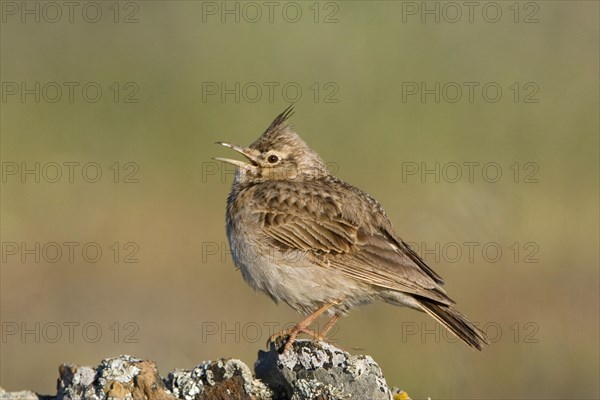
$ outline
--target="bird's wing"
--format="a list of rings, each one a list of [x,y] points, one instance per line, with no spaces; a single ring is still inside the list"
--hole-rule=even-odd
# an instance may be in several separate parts
[[[291,251],[304,251],[314,264],[327,268],[334,268],[351,277],[372,285],[382,288],[420,295],[445,304],[453,303],[445,294],[439,285],[441,278],[436,274],[432,276],[429,267],[424,268],[417,260],[426,265],[404,242],[399,242],[383,228],[374,232],[368,232],[355,221],[345,217],[341,210],[332,208],[332,202],[328,202],[327,207],[314,208],[323,212],[297,213],[270,208],[259,212],[259,220],[264,235],[271,240],[272,244],[284,252]]]
[[[267,236],[274,240],[275,244],[283,250],[297,250],[313,252],[317,254],[332,254],[349,252],[356,239],[356,227],[349,223],[340,219],[320,218],[312,216],[308,217],[282,212],[272,211],[260,213],[259,221],[262,223],[263,231]]]
[[[446,304],[453,304],[452,300],[448,298],[439,284],[424,270],[414,261],[404,247],[400,247],[390,240],[386,232],[367,233],[359,229],[356,243],[353,247],[353,251],[336,255],[328,259],[329,263],[349,275],[363,280],[373,285],[392,290],[398,290],[422,296]]]

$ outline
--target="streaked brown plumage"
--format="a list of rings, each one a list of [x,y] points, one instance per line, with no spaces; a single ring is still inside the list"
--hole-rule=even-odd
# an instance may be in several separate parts
[[[265,291],[275,302],[284,301],[299,312],[310,315],[291,330],[274,336],[290,335],[283,350],[288,349],[298,333],[304,332],[319,338],[325,335],[338,318],[356,306],[378,300],[409,307],[426,312],[468,344],[478,349],[489,342],[484,334],[453,307],[454,303],[441,287],[443,281],[394,231],[390,221],[381,205],[369,195],[329,174],[325,164],[286,123],[293,112],[290,107],[277,117],[257,141],[246,148],[226,143],[219,143],[243,154],[250,162],[219,158],[215,159],[235,165],[237,170],[227,205],[227,233],[234,260],[248,283],[257,290]],[[311,331],[308,326],[325,311],[333,318],[320,335]]]

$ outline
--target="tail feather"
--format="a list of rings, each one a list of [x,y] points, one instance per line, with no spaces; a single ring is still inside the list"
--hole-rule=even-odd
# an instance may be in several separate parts
[[[423,298],[416,299],[422,310],[435,319],[467,344],[481,351],[484,345],[489,345],[490,343],[487,337],[482,331],[469,321],[459,312],[451,306],[442,304]]]

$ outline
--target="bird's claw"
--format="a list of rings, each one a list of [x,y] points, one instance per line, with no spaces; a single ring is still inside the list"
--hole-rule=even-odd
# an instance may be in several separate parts
[[[281,354],[287,352],[291,347],[297,336],[302,333],[307,335],[318,341],[323,341],[324,337],[312,330],[302,326],[297,325],[290,329],[285,329],[274,334],[269,337],[267,341],[267,349],[271,343],[275,344],[279,348],[278,351]],[[282,340],[286,339],[285,344],[281,345]]]

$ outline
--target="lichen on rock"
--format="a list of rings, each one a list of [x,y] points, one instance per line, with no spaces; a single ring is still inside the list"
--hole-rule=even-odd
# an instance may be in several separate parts
[[[260,381],[254,378],[248,366],[239,360],[233,359],[220,359],[213,362],[209,361],[200,364],[190,370],[176,370],[170,373],[166,380],[166,385],[177,398],[188,400],[205,399],[261,399],[270,400],[272,396],[272,391]]]
[[[274,343],[268,352],[260,351],[255,367],[256,376],[269,386],[273,390],[275,398],[287,398],[296,400],[313,399],[328,399],[363,398],[367,393],[370,400],[392,400],[392,394],[379,367],[370,356],[357,355],[353,356],[327,343],[304,340],[296,340],[292,346],[291,351],[280,354]]]
[[[43,396],[30,392],[7,392],[0,388],[0,400],[107,400],[111,399],[152,400],[334,400],[350,399],[389,400],[410,400],[405,392],[390,391],[379,367],[370,356],[360,355],[353,356],[327,343],[304,340],[296,340],[288,352],[280,354],[275,344],[271,344],[269,351],[259,351],[254,373],[246,364],[236,359],[221,359],[201,363],[189,370],[178,369],[169,373],[166,379],[161,378],[154,361],[138,359],[128,355],[105,359],[96,367],[63,364],[59,368],[58,392],[56,396]]]
[[[154,362],[147,360],[141,360],[128,355],[122,355],[115,358],[104,359],[97,368],[64,364],[59,367],[59,379],[57,400],[75,400],[86,399],[93,400],[116,399],[141,399],[174,400],[174,396],[167,390]]]

